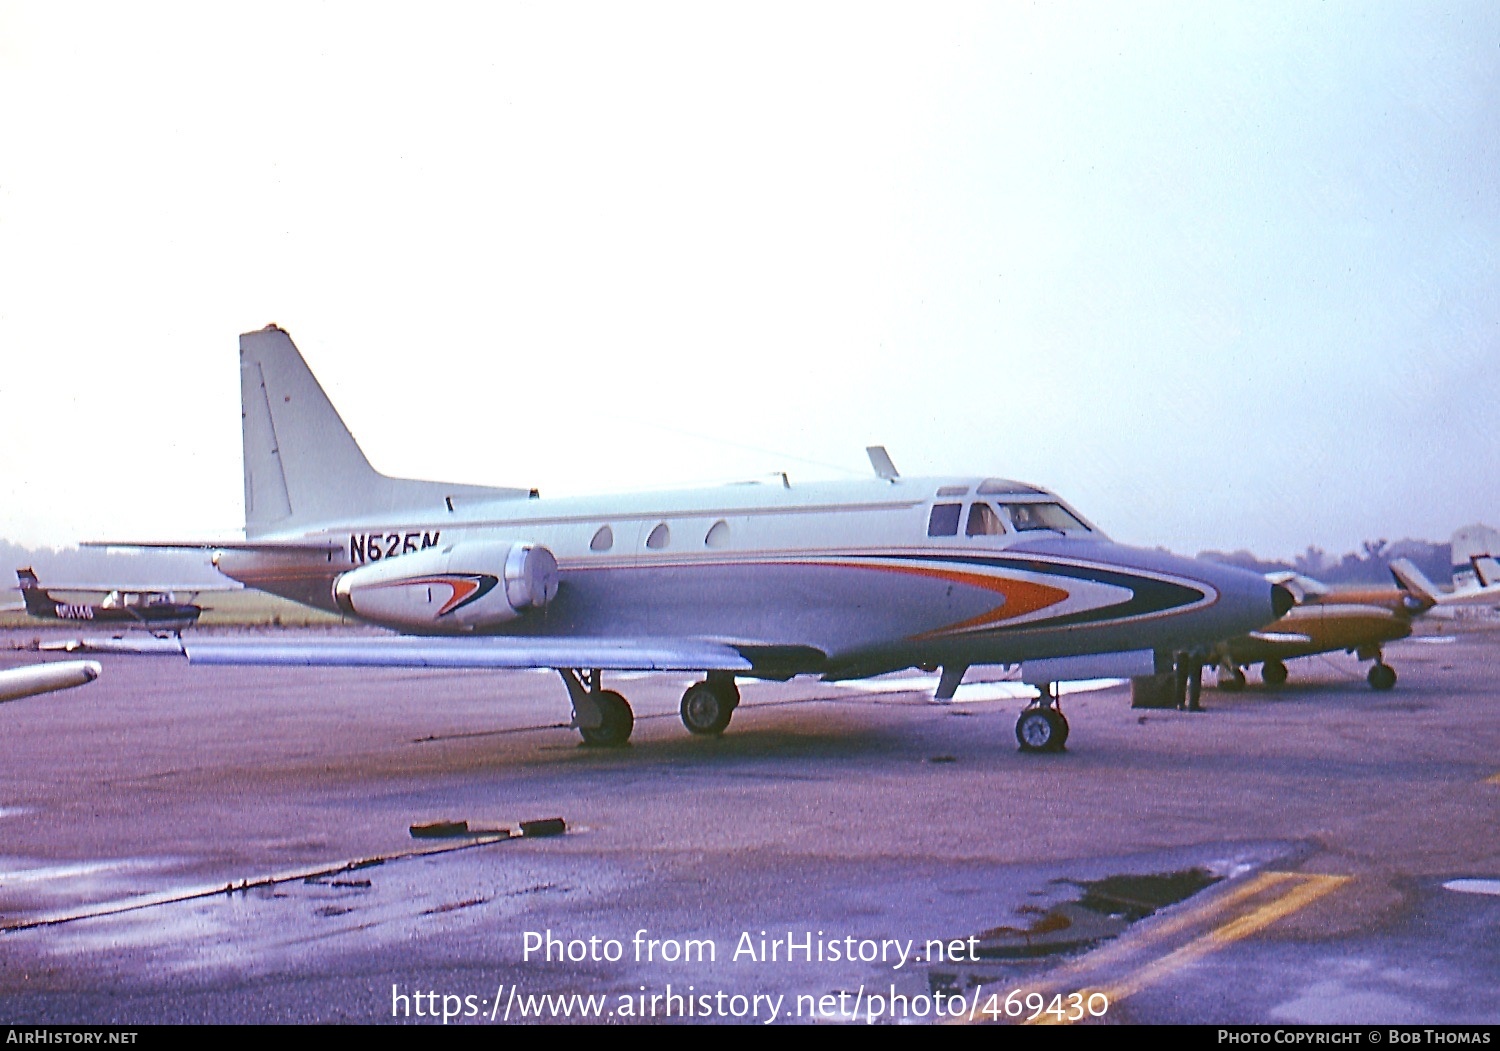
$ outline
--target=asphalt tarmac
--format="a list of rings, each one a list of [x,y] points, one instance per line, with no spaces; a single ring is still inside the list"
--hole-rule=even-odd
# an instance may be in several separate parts
[[[956,704],[933,704],[927,677],[848,685],[742,683],[744,700],[723,738],[693,738],[676,716],[689,676],[607,676],[638,714],[632,744],[618,750],[581,748],[556,674],[190,667],[171,658],[103,656],[103,677],[82,688],[0,705],[0,1018],[5,1024],[360,1021],[447,1024],[533,1021],[928,1022],[1495,1024],[1500,1008],[1500,634],[1410,639],[1386,649],[1401,681],[1391,693],[1372,692],[1352,657],[1295,660],[1286,687],[1204,692],[1204,713],[1132,710],[1126,686],[1098,687],[1064,699],[1072,734],[1063,755],[1021,754],[1012,735],[1020,689],[1007,684],[965,686]],[[503,836],[495,830],[555,816],[568,826],[559,837]],[[411,825],[466,820],[473,836],[413,838]],[[6,668],[54,655],[0,650]]]

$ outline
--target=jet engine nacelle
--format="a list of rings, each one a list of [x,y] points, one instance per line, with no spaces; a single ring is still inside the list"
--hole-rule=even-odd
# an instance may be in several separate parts
[[[485,542],[459,543],[371,563],[341,574],[333,584],[334,597],[341,611],[367,621],[400,630],[428,632],[480,631],[515,619],[528,611],[543,609],[558,592],[557,560],[546,547],[525,543]]]

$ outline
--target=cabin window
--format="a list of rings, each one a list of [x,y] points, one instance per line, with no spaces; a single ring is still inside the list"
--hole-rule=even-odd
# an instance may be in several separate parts
[[[670,541],[670,532],[666,523],[660,523],[655,527],[647,538],[646,545],[649,549],[658,550],[666,548]]]
[[[929,520],[928,533],[930,537],[957,536],[962,506],[958,503],[940,503],[934,505]]]
[[[978,536],[994,536],[1003,535],[1006,530],[998,514],[989,504],[982,502],[975,502],[970,509],[966,527],[966,534],[971,537]]]
[[[720,548],[728,545],[730,537],[730,530],[727,521],[719,519],[709,530],[705,538],[705,546],[712,548]]]
[[[597,552],[603,552],[611,549],[614,542],[613,532],[609,525],[603,525],[594,535],[590,543],[590,550]]]
[[[936,495],[940,497],[965,496],[969,490],[969,486],[965,485],[945,485],[938,489]]]

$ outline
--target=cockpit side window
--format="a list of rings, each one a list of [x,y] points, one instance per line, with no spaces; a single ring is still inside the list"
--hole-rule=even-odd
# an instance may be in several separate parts
[[[1087,527],[1058,503],[1017,503],[1004,505],[1013,526],[1018,532],[1037,530],[1048,530],[1061,533],[1087,531]]]
[[[975,502],[971,506],[966,526],[966,535],[971,537],[978,536],[992,536],[1003,535],[1006,530],[998,514],[987,502]]]
[[[928,532],[928,537],[957,536],[962,507],[961,503],[938,503],[933,506],[929,521]]]

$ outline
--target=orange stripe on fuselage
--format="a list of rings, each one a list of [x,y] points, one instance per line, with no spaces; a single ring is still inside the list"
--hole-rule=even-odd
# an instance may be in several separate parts
[[[997,624],[1052,606],[1070,597],[1069,591],[1051,586],[1018,579],[997,577],[976,573],[917,566],[900,566],[864,563],[826,563],[847,568],[872,569],[940,579],[997,593],[1003,597],[1002,604],[980,615],[917,635],[915,639],[927,639]]]

